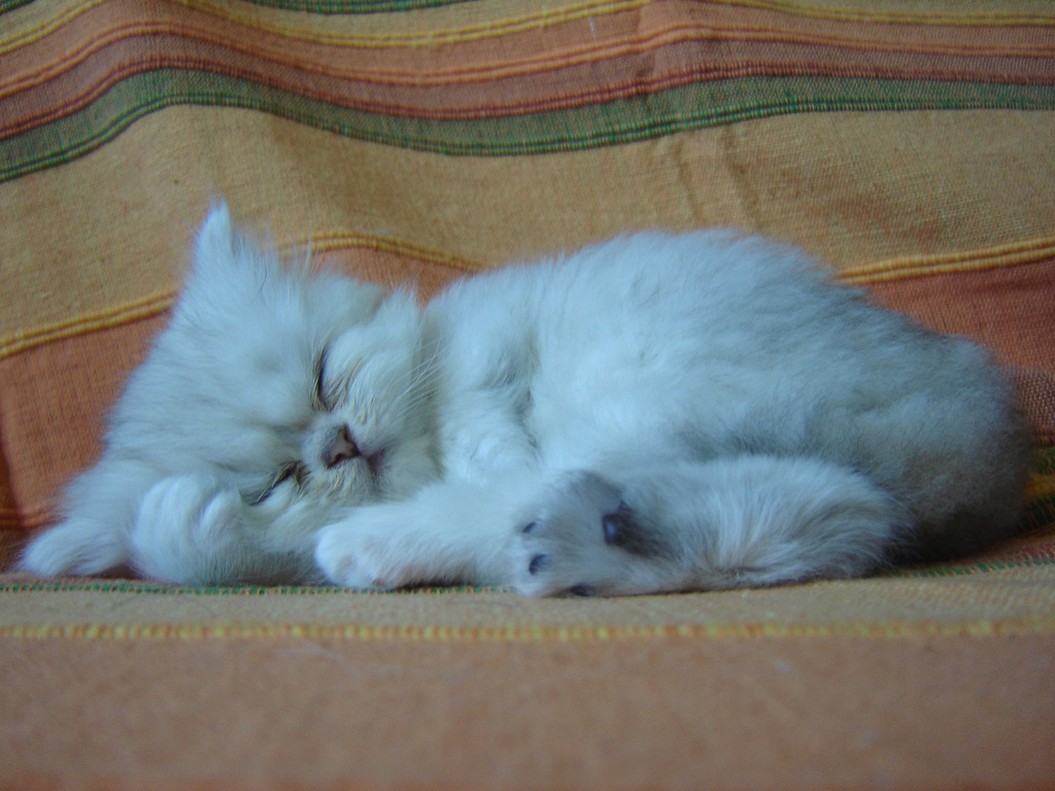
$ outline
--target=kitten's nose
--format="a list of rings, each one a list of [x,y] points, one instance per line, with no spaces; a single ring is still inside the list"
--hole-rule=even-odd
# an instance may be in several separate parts
[[[343,462],[356,458],[361,454],[352,434],[347,425],[343,425],[336,429],[330,442],[323,452],[322,459],[327,468],[331,468]]]

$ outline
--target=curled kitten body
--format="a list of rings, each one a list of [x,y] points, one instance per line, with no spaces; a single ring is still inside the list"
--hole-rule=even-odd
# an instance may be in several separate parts
[[[225,206],[214,209],[199,235],[194,266],[171,321],[115,406],[104,454],[68,491],[63,521],[30,543],[21,566],[40,574],[93,574],[127,566],[154,578],[195,583],[332,581],[349,587],[384,589],[423,583],[495,584],[533,595],[638,593],[761,585],[868,574],[889,561],[961,553],[1011,534],[1020,511],[1028,437],[1007,380],[981,349],[965,340],[930,333],[837,285],[800,250],[726,231],[623,236],[553,261],[506,268],[455,283],[423,309],[405,292],[388,293],[335,274],[291,270],[233,230]]]

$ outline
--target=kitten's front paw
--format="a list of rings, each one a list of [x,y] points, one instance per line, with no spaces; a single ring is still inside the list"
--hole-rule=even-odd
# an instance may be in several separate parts
[[[402,524],[385,516],[383,505],[356,510],[350,517],[322,529],[319,534],[315,554],[316,564],[326,578],[337,585],[358,590],[386,591],[425,581],[408,562],[407,553],[396,548],[396,537]]]
[[[551,490],[545,500],[537,505],[533,517],[520,527],[514,551],[514,585],[520,593],[535,596],[568,595],[607,595],[648,592],[670,587],[668,565],[664,559],[668,549],[659,541],[655,528],[640,514],[622,500],[620,491],[614,484],[589,471],[572,474]]]
[[[243,502],[238,492],[223,487],[211,477],[202,475],[186,475],[164,479],[152,487],[143,498],[130,538],[133,565],[145,576],[175,582],[193,583],[222,581],[227,578],[224,567],[237,549]]]

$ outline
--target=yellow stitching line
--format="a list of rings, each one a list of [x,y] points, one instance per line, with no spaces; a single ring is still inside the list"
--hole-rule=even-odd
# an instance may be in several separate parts
[[[1039,237],[1021,242],[970,251],[926,256],[904,256],[840,270],[835,275],[843,282],[861,285],[927,275],[979,271],[1040,262],[1055,257],[1055,237]],[[27,331],[16,332],[0,338],[0,360],[39,345],[121,325],[139,319],[159,314],[171,305],[175,292],[163,292],[123,305]],[[468,272],[474,272],[487,268],[486,264],[461,257],[441,250],[387,237],[350,231],[328,231],[281,244],[278,249],[285,255],[304,250],[326,252],[352,248],[391,253]]]
[[[392,47],[416,47],[463,43],[557,25],[591,16],[634,10],[650,4],[653,0],[592,0],[544,11],[443,30],[369,35],[328,34],[320,30],[297,30],[289,26],[266,23],[255,14],[237,13],[228,6],[202,0],[169,0],[174,4],[258,30],[289,38],[307,40],[319,43],[367,48]],[[807,5],[779,0],[714,0],[725,5],[765,10],[809,18],[848,22],[907,24],[923,26],[1055,26],[1055,17],[1038,14],[999,12],[937,15],[911,12],[891,13]],[[106,0],[84,0],[79,4],[66,7],[54,17],[0,42],[0,54],[35,42]]]
[[[502,625],[490,627],[475,627],[432,625],[378,625],[291,623],[222,623],[188,624],[155,623],[85,624],[15,624],[0,626],[0,638],[24,640],[175,641],[198,641],[220,639],[294,639],[372,642],[463,643],[526,642],[611,642],[650,639],[716,639],[833,638],[837,639],[982,638],[1055,634],[1055,617],[1025,617],[990,621],[980,620],[945,623],[937,621],[906,622],[789,624],[779,623],[735,623],[639,625]]]
[[[923,256],[903,256],[886,259],[868,264],[843,268],[837,272],[837,277],[844,282],[856,284],[866,284],[884,282],[918,276],[979,271],[1040,262],[1055,257],[1055,237],[1039,237],[1018,242],[961,252],[945,253]]]

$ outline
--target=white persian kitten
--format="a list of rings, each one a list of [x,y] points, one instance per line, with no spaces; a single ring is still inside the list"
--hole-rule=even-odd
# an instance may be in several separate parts
[[[129,568],[148,577],[187,583],[330,581],[355,588],[388,589],[424,582],[507,585],[527,594],[622,594],[763,585],[868,574],[889,561],[963,552],[1012,533],[1020,509],[1028,436],[1008,383],[979,348],[965,340],[932,334],[842,288],[801,251],[724,231],[623,236],[557,260],[503,269],[456,282],[422,310],[409,292],[386,293],[343,276],[288,268],[235,231],[223,206],[213,209],[198,237],[194,266],[170,322],[116,404],[102,459],[69,486],[62,522],[32,541],[21,567],[43,575],[90,574]]]

